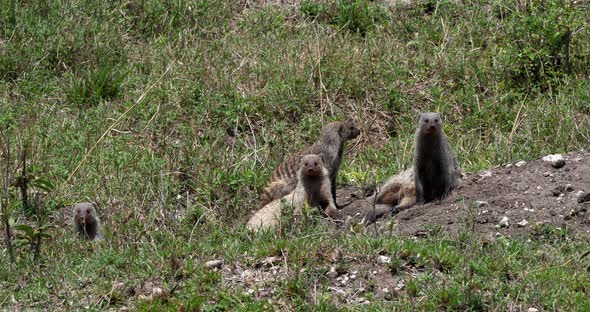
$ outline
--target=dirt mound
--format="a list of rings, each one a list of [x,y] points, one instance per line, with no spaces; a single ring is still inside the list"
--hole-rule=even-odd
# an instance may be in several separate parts
[[[455,233],[462,227],[469,227],[482,234],[499,235],[516,235],[529,233],[533,230],[538,233],[547,224],[566,230],[586,233],[590,233],[590,195],[585,196],[590,190],[590,153],[565,155],[565,165],[557,170],[548,162],[539,159],[528,162],[519,162],[498,167],[481,172],[468,174],[464,180],[462,186],[454,191],[449,197],[440,202],[414,206],[391,217],[395,221],[394,231],[401,234],[419,236],[434,225],[448,232]],[[360,218],[373,206],[367,200],[367,190],[354,187],[346,187],[338,190],[338,203],[352,203],[341,211],[348,215]],[[383,225],[391,220],[379,220],[378,224]]]

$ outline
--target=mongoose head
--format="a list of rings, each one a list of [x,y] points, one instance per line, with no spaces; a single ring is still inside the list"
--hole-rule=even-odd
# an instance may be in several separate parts
[[[320,155],[314,154],[309,154],[301,157],[301,169],[304,176],[310,176],[315,177],[323,175],[323,161]]]
[[[356,125],[352,119],[342,122],[338,122],[338,131],[342,140],[347,140],[356,138],[360,133],[360,129],[356,127]]]
[[[442,119],[440,113],[434,112],[429,112],[425,113],[419,114],[419,121],[418,128],[421,133],[426,134],[433,134],[439,132],[442,126]]]
[[[91,225],[96,223],[96,203],[83,202],[75,204],[73,210],[75,217],[76,222],[81,225]]]

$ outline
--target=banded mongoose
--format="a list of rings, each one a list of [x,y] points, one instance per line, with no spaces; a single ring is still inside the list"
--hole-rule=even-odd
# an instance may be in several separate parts
[[[427,113],[419,114],[418,125],[416,132],[416,143],[414,159],[414,177],[416,192],[416,199],[417,203],[427,203],[432,201],[444,199],[455,188],[459,186],[461,178],[461,172],[455,155],[449,146],[442,127],[442,119],[440,113],[431,112]]]
[[[292,205],[295,215],[301,215],[303,206],[307,204],[312,207],[318,207],[328,216],[334,218],[338,217],[338,211],[335,206],[331,191],[331,185],[329,173],[321,157],[316,154],[311,154],[301,157],[300,164],[297,174],[297,183],[295,189],[285,196],[274,200],[267,204],[253,215],[247,223],[247,228],[251,230],[276,226],[280,218],[283,205]]]
[[[96,203],[82,202],[73,205],[73,216],[72,221],[74,233],[78,236],[87,239],[93,240],[102,237],[102,232],[100,220],[96,212]]]
[[[262,207],[274,200],[282,197],[290,193],[294,189],[297,184],[297,172],[299,167],[301,156],[309,154],[317,154],[321,156],[329,173],[331,185],[331,192],[334,203],[336,203],[336,178],[342,161],[344,146],[348,140],[356,138],[360,133],[353,120],[330,122],[322,129],[319,140],[311,146],[289,157],[278,166],[271,175],[269,183],[264,189],[260,196],[258,207]]]
[[[378,188],[376,194],[367,198],[368,203],[375,204],[367,213],[362,222],[364,224],[368,224],[372,223],[377,219],[391,212],[398,212],[413,206],[416,202],[416,191],[414,177],[414,168],[409,168],[389,178],[382,186]]]

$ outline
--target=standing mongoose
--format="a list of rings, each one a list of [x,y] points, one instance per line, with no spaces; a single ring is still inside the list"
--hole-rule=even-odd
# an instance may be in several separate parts
[[[96,238],[102,238],[102,233],[101,224],[96,212],[96,203],[83,202],[74,204],[73,209],[73,216],[72,221],[73,225],[74,233],[80,237],[87,239],[93,240]]]
[[[338,211],[335,206],[331,191],[331,183],[328,171],[320,155],[314,154],[309,154],[302,157],[300,161],[300,165],[297,171],[296,184],[295,189],[281,198],[275,199],[267,204],[253,215],[246,225],[248,229],[252,230],[272,227],[277,225],[280,218],[283,205],[291,205],[294,209],[295,215],[301,215],[303,206],[307,204],[312,207],[318,207],[328,216],[334,218],[338,217]]]
[[[414,159],[414,177],[416,192],[416,202],[421,203],[427,203],[432,201],[444,199],[450,192],[460,184],[461,174],[459,166],[456,158],[449,146],[442,127],[442,121],[440,113],[427,113],[419,114],[418,125],[416,132],[416,143]]]
[[[297,173],[301,157],[308,154],[318,154],[323,158],[324,164],[328,171],[331,184],[331,191],[334,202],[336,202],[336,178],[342,161],[344,146],[347,140],[356,138],[360,133],[353,120],[330,122],[322,129],[319,140],[311,146],[289,157],[285,160],[275,169],[270,178],[270,182],[264,189],[260,196],[258,207],[262,207],[274,200],[282,197],[290,193],[297,186]]]

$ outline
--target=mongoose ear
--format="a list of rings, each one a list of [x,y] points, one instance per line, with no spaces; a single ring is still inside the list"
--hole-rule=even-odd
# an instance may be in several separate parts
[[[95,211],[97,210],[97,204],[94,202],[91,203]]]
[[[441,120],[442,122],[442,116],[440,112],[438,113],[437,114],[437,115],[440,121]]]
[[[319,156],[322,163],[323,164],[327,163],[326,162],[325,157],[324,159],[324,155],[320,154],[317,155]]]
[[[420,121],[422,117],[422,113],[418,113],[418,116],[417,121]]]

